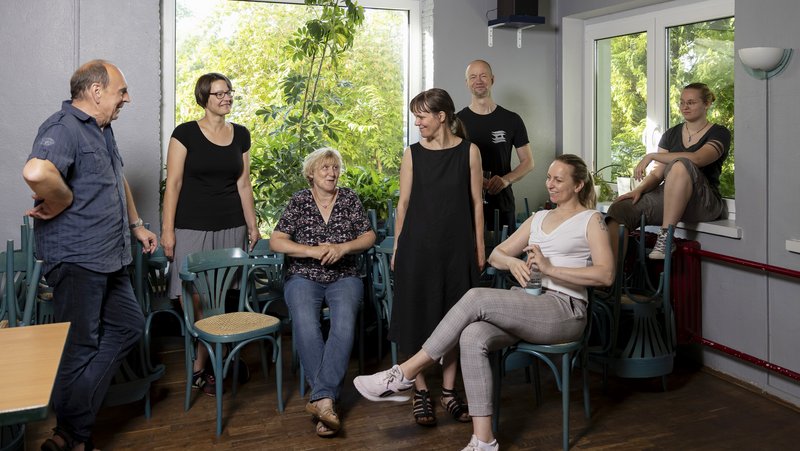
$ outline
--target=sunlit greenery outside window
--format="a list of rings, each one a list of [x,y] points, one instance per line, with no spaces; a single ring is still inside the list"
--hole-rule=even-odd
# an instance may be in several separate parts
[[[236,94],[229,120],[247,126],[252,136],[251,161],[256,165],[274,163],[274,152],[267,156],[266,149],[283,149],[285,137],[276,132],[283,118],[256,113],[267,108],[272,112],[284,102],[287,75],[304,67],[288,46],[294,32],[319,13],[320,8],[296,4],[216,0],[176,0],[175,124],[202,117],[202,110],[194,101],[194,84],[199,76],[208,72],[221,72],[232,80]],[[318,89],[326,89],[326,107],[330,112],[322,142],[340,150],[349,173],[343,175],[341,185],[353,179],[386,181],[390,187],[397,178],[402,151],[408,142],[406,121],[409,17],[407,11],[372,9],[367,8],[351,49],[339,60],[335,72],[324,72]],[[272,230],[283,204],[266,198],[256,189],[256,203],[263,230]],[[274,197],[275,189],[273,185],[267,192]]]
[[[636,33],[597,40],[595,45],[597,72],[595,79],[596,89],[595,163],[596,178],[600,187],[607,191],[607,184],[613,182],[619,176],[630,176],[632,170],[645,154],[646,149],[642,142],[642,138],[647,122],[647,33]]]
[[[733,136],[734,128],[734,17],[668,28],[668,58],[669,66],[668,81],[669,97],[668,108],[669,128],[683,121],[679,106],[680,95],[683,87],[693,82],[703,82],[707,84],[716,97],[708,118],[710,122],[722,125],[728,128]],[[733,198],[735,193],[734,178],[734,140],[732,140],[730,151],[724,163],[720,181],[720,192],[723,197]]]
[[[648,55],[648,32],[639,32],[599,39],[594,42],[595,82],[594,166],[599,185],[614,186],[617,177],[629,177],[636,165],[648,150],[647,143],[652,147],[648,151],[656,151],[659,135],[655,122],[648,119],[648,104],[656,100],[648,97],[648,73],[652,76],[655,65],[653,55]],[[678,107],[682,87],[693,82],[707,83],[717,98],[709,115],[710,121],[727,127],[733,134],[734,108],[734,18],[730,17],[664,28],[667,50],[664,54],[666,75],[664,84],[655,88],[664,92],[665,102],[663,114],[665,129],[684,121]],[[735,193],[734,178],[734,154],[732,141],[731,150],[724,164],[721,179],[720,191],[724,197],[733,198]]]

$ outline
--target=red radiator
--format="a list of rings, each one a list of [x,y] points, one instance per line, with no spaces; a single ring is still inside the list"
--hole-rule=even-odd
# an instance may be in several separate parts
[[[700,250],[700,243],[696,241],[677,238],[675,242],[675,251],[672,258],[671,294],[676,324],[678,344],[688,344],[702,336],[702,313],[701,308],[702,302],[701,291],[701,259],[698,254],[691,252]],[[663,269],[663,261],[647,259],[649,276],[651,281],[658,281],[659,274]],[[645,239],[646,246],[650,248],[655,244],[656,234],[648,232]],[[634,235],[638,234],[637,230]]]
[[[673,255],[673,262],[671,288],[677,331],[677,344],[689,344],[697,337],[702,337],[701,258],[690,251],[700,249],[700,243],[693,240],[676,239],[676,249]]]

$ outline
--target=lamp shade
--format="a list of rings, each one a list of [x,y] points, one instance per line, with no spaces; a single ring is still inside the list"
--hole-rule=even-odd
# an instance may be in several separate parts
[[[759,70],[768,72],[776,68],[781,62],[784,56],[784,49],[773,47],[753,47],[751,48],[743,48],[739,50],[739,56],[742,63],[751,69]]]

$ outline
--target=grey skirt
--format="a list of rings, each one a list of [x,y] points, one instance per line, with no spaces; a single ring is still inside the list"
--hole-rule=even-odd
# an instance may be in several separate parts
[[[180,271],[188,255],[200,251],[228,248],[244,248],[246,233],[246,225],[217,231],[207,231],[184,229],[175,229],[175,244],[173,261],[170,267],[170,275],[169,296],[173,299],[181,296],[181,288]]]

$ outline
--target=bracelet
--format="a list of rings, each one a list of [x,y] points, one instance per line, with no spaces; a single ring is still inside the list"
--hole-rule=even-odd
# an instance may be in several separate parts
[[[138,220],[128,226],[132,230],[136,228],[144,226],[143,225],[143,219],[140,217]]]

